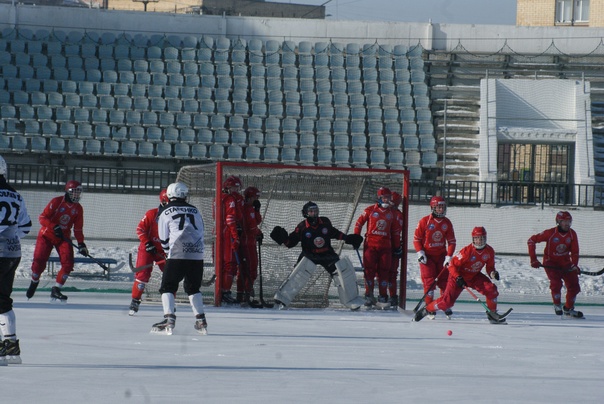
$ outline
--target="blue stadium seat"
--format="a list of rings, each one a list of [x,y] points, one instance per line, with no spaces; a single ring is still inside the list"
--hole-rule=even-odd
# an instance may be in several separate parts
[[[127,157],[133,157],[137,156],[137,143],[132,141],[122,141],[120,146],[121,148],[121,155]]]
[[[183,143],[192,144],[196,142],[196,137],[195,130],[191,128],[184,128],[180,130],[179,139],[181,143]]]
[[[147,127],[145,139],[148,142],[157,143],[162,141],[162,133],[160,128],[156,126]]]
[[[115,156],[119,155],[119,142],[109,139],[108,139],[103,142],[103,155],[110,156]]]
[[[174,156],[175,158],[186,159],[190,158],[190,153],[191,153],[189,144],[180,143],[176,143],[173,147],[174,147]]]
[[[102,146],[101,142],[95,139],[87,139],[85,143],[85,153],[88,155],[101,155],[101,146]]]
[[[94,125],[94,138],[100,140],[105,140],[110,139],[111,135],[111,131],[110,127],[104,124]]]
[[[224,159],[225,151],[225,147],[222,145],[213,144],[208,147],[208,156],[210,159],[219,161]]]
[[[30,147],[31,152],[43,153],[47,152],[47,139],[42,137],[31,137],[30,139],[31,145],[31,149]],[[13,140],[13,144],[15,140],[15,138],[14,137]]]
[[[310,148],[303,148],[299,150],[299,154],[298,159],[300,164],[307,165],[313,165],[314,163],[314,150]]]
[[[280,161],[281,162],[285,164],[295,164],[297,161],[297,150],[294,148],[284,148],[281,150]]]
[[[143,127],[139,126],[134,126],[129,128],[128,135],[129,140],[137,142],[140,142],[144,141],[145,133],[145,131]]]
[[[267,146],[275,147],[279,147],[282,145],[281,142],[281,135],[277,132],[267,132],[265,135],[265,139],[264,144]]]
[[[279,148],[277,147],[273,147],[269,146],[264,148],[263,153],[263,160],[267,162],[278,162],[279,160]]]
[[[385,151],[383,149],[379,150],[371,150],[370,155],[371,164],[371,168],[382,168],[380,169],[386,168],[386,155]]]
[[[21,153],[28,152],[29,150],[28,140],[29,139],[24,136],[17,135],[12,137],[12,151],[15,153]]]
[[[415,150],[405,150],[405,165],[409,166],[412,165],[420,165],[421,159],[421,155],[419,151]]]
[[[248,132],[247,140],[247,144],[251,146],[254,145],[260,146],[264,145],[264,136],[262,132],[258,130],[257,131],[253,130],[252,130]]]
[[[128,128],[124,126],[120,127],[112,127],[111,130],[111,138],[114,140],[122,142],[122,141],[126,141],[128,137]]]
[[[317,150],[317,163],[321,165],[331,165],[333,162],[333,151],[330,149],[324,148],[320,148],[318,149]]]
[[[140,142],[142,143],[138,143],[138,155],[139,157],[148,158],[153,158],[155,155],[155,144],[150,142]]]
[[[172,144],[168,143],[160,142],[155,145],[156,147],[156,156],[159,158],[171,158],[173,157],[172,152]]]
[[[11,144],[10,146],[11,141],[11,137],[3,133],[2,127],[0,124],[0,151],[4,152],[8,152],[12,151]]]
[[[260,147],[256,146],[248,146],[245,151],[245,159],[249,161],[259,161],[261,158],[261,151]]]

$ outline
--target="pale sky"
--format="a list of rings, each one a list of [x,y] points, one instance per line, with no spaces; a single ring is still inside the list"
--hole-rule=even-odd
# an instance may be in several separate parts
[[[431,19],[435,23],[462,24],[490,24],[515,25],[516,19],[516,0],[280,0],[279,2],[296,4],[317,5],[325,4],[326,8],[327,19],[336,20],[362,20],[400,22],[426,22]]]

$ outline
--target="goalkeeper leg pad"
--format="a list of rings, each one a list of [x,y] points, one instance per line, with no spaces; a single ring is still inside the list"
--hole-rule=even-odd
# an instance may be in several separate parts
[[[347,256],[339,260],[335,265],[337,270],[333,275],[333,279],[335,286],[337,286],[340,302],[353,310],[360,308],[364,303],[364,299],[359,296],[356,274],[352,263]]]
[[[286,280],[282,284],[277,291],[274,298],[275,300],[280,302],[285,306],[289,306],[303,287],[306,285],[316,270],[316,264],[304,256],[301,261],[297,264]]]

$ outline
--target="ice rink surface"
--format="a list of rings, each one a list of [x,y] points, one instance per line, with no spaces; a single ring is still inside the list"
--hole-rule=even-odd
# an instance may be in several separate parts
[[[13,292],[23,364],[0,367],[1,403],[289,403],[531,403],[597,403],[604,397],[604,306],[580,306],[586,317],[583,321],[554,316],[551,305],[515,305],[506,325],[490,325],[479,302],[461,303],[454,307],[455,317],[448,321],[440,311],[435,319],[414,323],[396,311],[369,311],[351,312],[344,309],[255,309],[206,307],[209,336],[198,335],[193,328],[194,317],[188,305],[178,304],[176,326],[173,336],[149,334],[151,325],[163,318],[160,305],[144,303],[136,316],[128,316],[129,294],[65,292],[70,298],[67,304],[50,304],[48,291],[41,290],[28,302],[22,290]],[[500,312],[511,306],[501,303]],[[416,302],[409,300],[407,307],[412,308]]]

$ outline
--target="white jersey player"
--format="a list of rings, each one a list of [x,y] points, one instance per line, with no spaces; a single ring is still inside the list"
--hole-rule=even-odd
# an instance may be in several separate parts
[[[16,336],[16,320],[12,305],[13,301],[11,297],[15,273],[21,259],[21,248],[20,239],[30,232],[32,223],[21,195],[6,182],[7,165],[4,159],[0,156],[0,333],[2,337],[0,341],[0,366],[21,363],[19,342]]]
[[[176,317],[174,313],[175,297],[180,281],[184,280],[184,288],[189,298],[196,320],[194,327],[201,334],[207,334],[207,323],[205,317],[202,296],[200,290],[203,274],[204,240],[204,222],[198,209],[187,202],[188,194],[188,188],[184,183],[176,182],[168,186],[167,191],[169,202],[158,214],[158,235],[164,251],[167,255],[160,288],[164,313],[164,320],[153,325],[152,332],[171,335],[175,324]]]

